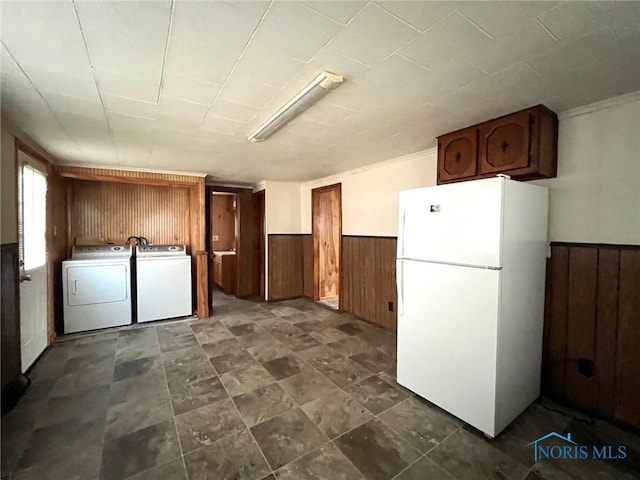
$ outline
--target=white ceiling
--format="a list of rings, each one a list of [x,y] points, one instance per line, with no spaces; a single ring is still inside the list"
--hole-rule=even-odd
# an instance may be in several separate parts
[[[421,2],[417,1],[203,2],[169,1],[137,2],[5,2],[0,3],[2,54],[1,114],[62,163],[145,168],[206,173],[225,181],[307,180],[433,147],[437,135],[539,103],[560,111],[640,89],[640,2]],[[323,69],[346,76],[347,82],[264,143],[252,144],[245,137]]]

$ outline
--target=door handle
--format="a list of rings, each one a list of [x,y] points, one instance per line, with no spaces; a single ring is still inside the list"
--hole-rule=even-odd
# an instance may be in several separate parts
[[[25,281],[32,281],[32,279],[31,275],[23,274],[24,275],[20,275],[19,279],[21,283]]]
[[[73,289],[72,294],[75,295],[77,294],[77,285],[78,281],[76,280],[74,280],[73,283]]]

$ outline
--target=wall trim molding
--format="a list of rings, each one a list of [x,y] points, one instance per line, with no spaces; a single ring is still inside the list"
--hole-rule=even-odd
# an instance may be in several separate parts
[[[576,247],[589,248],[604,248],[627,249],[640,249],[640,245],[628,244],[617,244],[605,243],[571,242],[554,241],[550,242],[551,247],[552,246]]]
[[[118,165],[109,166],[105,165],[95,165],[79,162],[81,163],[57,163],[56,166],[64,168],[64,167],[85,168],[89,169],[112,170],[131,172],[137,172],[157,174],[168,175],[190,176],[202,178],[206,177],[208,175],[204,173],[187,172],[181,171],[167,170],[144,168],[125,167]],[[249,186],[244,188],[250,188]]]
[[[607,99],[561,112],[558,115],[559,120],[566,119],[587,114],[614,107],[620,105],[640,101],[640,90],[629,93]]]

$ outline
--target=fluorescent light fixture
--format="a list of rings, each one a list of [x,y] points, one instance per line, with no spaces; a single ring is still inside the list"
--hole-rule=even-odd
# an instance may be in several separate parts
[[[256,129],[246,138],[252,142],[258,142],[266,139],[323,97],[333,89],[343,83],[344,77],[329,72],[323,71],[310,83]]]

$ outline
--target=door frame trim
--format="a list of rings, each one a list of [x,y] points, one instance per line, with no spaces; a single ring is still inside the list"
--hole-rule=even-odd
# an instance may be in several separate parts
[[[317,229],[318,212],[317,209],[317,195],[328,191],[337,190],[338,194],[338,214],[339,238],[338,242],[339,254],[339,277],[338,300],[338,311],[343,312],[343,297],[342,272],[343,268],[342,229],[342,193],[341,182],[316,188],[311,190],[312,222],[313,258],[313,301],[320,301],[319,256],[319,241]]]
[[[22,164],[29,164],[43,173],[47,181],[45,224],[45,237],[46,259],[45,263],[46,291],[46,316],[47,342],[45,350],[50,346],[57,335],[55,330],[54,307],[55,302],[54,293],[53,265],[49,253],[54,248],[53,237],[52,212],[53,192],[51,186],[52,176],[54,172],[54,164],[33,148],[14,135],[14,157],[16,204],[16,227],[19,261],[20,231],[19,225],[20,217],[19,211],[21,199],[19,197],[23,188],[20,184]],[[22,357],[22,338],[21,333],[20,284],[19,277],[21,273],[22,267],[18,265],[17,299],[18,303],[17,316],[18,353],[21,367]],[[30,158],[31,162],[23,162],[20,158],[20,152]],[[30,368],[38,362],[44,352],[43,350],[34,361]],[[41,163],[41,165],[34,165],[33,161]],[[44,167],[43,170],[37,167]]]

